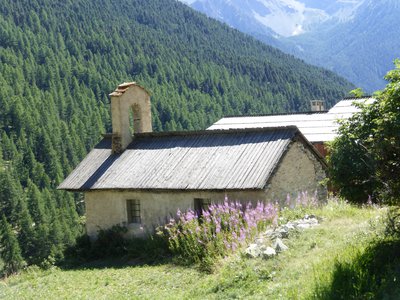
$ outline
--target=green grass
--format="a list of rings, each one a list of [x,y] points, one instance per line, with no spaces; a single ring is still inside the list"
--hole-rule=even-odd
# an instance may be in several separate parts
[[[114,266],[109,262],[103,262],[103,266],[82,267],[77,269],[67,270],[56,268],[44,271],[36,268],[31,268],[21,274],[0,281],[0,297],[7,299],[174,299],[232,299],[236,298],[257,299],[308,299],[312,298],[323,299],[336,296],[332,291],[340,278],[340,263],[343,263],[342,269],[357,264],[357,260],[376,239],[378,230],[374,225],[384,213],[385,209],[358,208],[342,203],[331,203],[322,209],[306,211],[323,218],[320,226],[293,235],[285,243],[289,246],[289,250],[270,260],[248,259],[239,253],[226,258],[219,262],[214,273],[210,274],[202,273],[195,267],[183,267],[168,263],[152,266],[133,266],[126,265]],[[283,212],[283,220],[295,216],[295,212]],[[380,286],[395,291],[397,285],[391,283]],[[388,268],[384,268],[378,272],[383,272]],[[377,251],[371,254],[382,254]],[[351,270],[345,274],[351,274]]]
[[[320,274],[319,283],[314,295],[314,299],[400,299],[400,239],[387,239],[380,241],[376,241],[364,248],[355,248],[352,252],[348,251],[340,256],[335,262],[334,267],[332,272],[325,274]]]
[[[370,237],[366,239],[362,238],[356,239],[354,243],[339,255],[335,259],[333,268],[324,273],[320,272],[316,278],[317,283],[313,298],[317,299],[400,299],[400,229],[399,224],[400,211],[397,206],[386,216],[380,226],[373,232],[375,236]]]

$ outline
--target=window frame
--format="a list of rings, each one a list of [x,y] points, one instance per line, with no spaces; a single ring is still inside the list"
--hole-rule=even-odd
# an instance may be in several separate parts
[[[194,198],[194,210],[200,218],[201,215],[202,217],[202,212],[208,210],[210,205],[212,204],[211,199],[209,198]]]
[[[126,202],[127,220],[128,224],[141,224],[141,209],[140,200],[138,199],[127,199]]]

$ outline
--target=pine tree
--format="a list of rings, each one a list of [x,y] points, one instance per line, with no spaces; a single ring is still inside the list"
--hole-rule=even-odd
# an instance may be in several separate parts
[[[1,236],[0,243],[1,241],[0,248],[0,255],[2,259],[4,264],[3,273],[6,276],[17,272],[22,269],[26,265],[22,257],[20,248],[15,234],[11,226],[8,222],[4,214],[3,213],[0,225],[0,238]]]
[[[21,202],[20,212],[20,216],[18,221],[20,230],[18,236],[18,240],[21,250],[22,255],[27,263],[31,263],[35,255],[35,237],[34,224],[32,219],[30,215],[25,202]]]
[[[6,170],[0,168],[0,211],[5,215],[9,216],[9,220],[11,224],[16,224],[18,217],[18,210],[17,208],[21,199],[23,192],[18,180],[13,176],[12,171],[8,166]]]
[[[36,225],[42,224],[44,223],[48,223],[48,220],[49,216],[46,216],[46,210],[45,203],[43,199],[42,195],[37,187],[32,181],[28,180],[28,185],[26,190],[26,194],[28,199],[28,206],[30,214],[32,217]]]
[[[49,229],[47,225],[48,224],[40,224],[37,226],[35,226],[35,236],[34,240],[35,244],[34,247],[35,251],[35,255],[32,258],[32,263],[40,265],[44,260],[48,258],[51,252],[51,247],[52,247],[51,243],[49,239]]]

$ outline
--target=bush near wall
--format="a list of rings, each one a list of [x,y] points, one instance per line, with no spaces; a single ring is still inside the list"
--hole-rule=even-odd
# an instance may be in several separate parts
[[[383,91],[375,93],[376,101],[371,104],[360,105],[361,111],[354,115],[339,128],[339,135],[330,146],[330,153],[328,160],[330,167],[330,181],[343,197],[354,202],[366,202],[370,196],[375,200],[399,204],[400,194],[400,151],[400,111],[399,107],[400,99],[400,60],[395,60],[396,68],[388,73],[385,77],[389,82]]]

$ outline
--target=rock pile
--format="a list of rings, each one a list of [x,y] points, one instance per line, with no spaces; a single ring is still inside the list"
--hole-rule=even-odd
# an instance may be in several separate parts
[[[291,221],[274,229],[269,229],[265,232],[259,235],[253,243],[249,245],[245,252],[248,257],[251,258],[261,257],[265,259],[268,259],[276,255],[281,252],[288,250],[288,248],[281,239],[287,239],[293,231],[298,231],[310,228],[319,225],[318,219],[313,215],[304,215],[306,216],[302,219]]]

